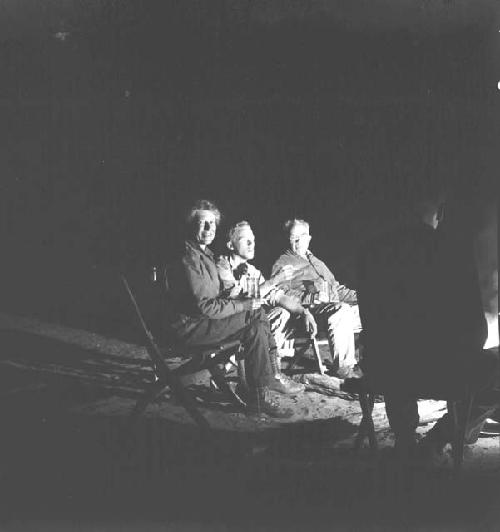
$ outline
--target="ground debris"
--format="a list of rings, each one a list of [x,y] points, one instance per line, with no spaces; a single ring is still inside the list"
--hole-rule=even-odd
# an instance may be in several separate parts
[[[322,375],[318,373],[312,373],[308,374],[303,374],[294,379],[306,385],[306,391],[311,391],[330,396],[336,396],[344,398],[352,398],[351,394],[349,394],[341,390],[341,387],[344,381],[336,377],[327,375]]]

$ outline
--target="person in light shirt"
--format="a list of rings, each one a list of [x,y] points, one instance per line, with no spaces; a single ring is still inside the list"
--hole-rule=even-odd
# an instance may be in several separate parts
[[[326,322],[330,349],[333,360],[338,362],[339,369],[337,374],[341,378],[355,378],[361,376],[361,371],[357,366],[355,350],[355,332],[361,331],[356,291],[348,288],[338,282],[330,269],[309,250],[311,239],[309,223],[301,219],[290,219],[283,226],[288,237],[289,247],[275,262],[272,269],[272,275],[286,267],[294,267],[293,278],[288,282],[282,282],[278,285],[285,291],[286,295],[310,306],[313,319]]]
[[[317,331],[315,321],[308,309],[304,308],[299,301],[286,295],[283,290],[278,288],[280,284],[289,281],[293,275],[293,267],[287,265],[268,280],[266,280],[260,271],[250,262],[255,256],[255,236],[250,225],[247,221],[242,221],[229,228],[227,242],[228,254],[220,256],[217,261],[217,268],[224,288],[231,297],[236,299],[248,296],[249,287],[259,286],[260,295],[266,302],[265,308],[277,346],[281,346],[285,338],[284,331],[291,315],[301,316],[304,321],[305,329],[311,334],[315,335]],[[281,373],[275,350],[272,354],[271,362],[276,380],[275,387],[287,393],[297,393],[304,390],[303,386],[292,381]]]

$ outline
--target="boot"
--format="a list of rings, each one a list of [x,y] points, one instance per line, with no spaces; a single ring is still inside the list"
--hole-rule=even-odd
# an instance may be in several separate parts
[[[345,379],[343,380],[352,379],[359,379],[363,377],[363,373],[361,369],[358,365],[351,367],[346,366],[339,368],[337,372],[336,371],[336,376],[340,379]]]
[[[247,412],[250,414],[258,414],[256,415],[266,414],[271,417],[278,418],[288,418],[293,415],[293,411],[289,408],[284,408],[279,405],[277,401],[270,396],[268,387],[259,387],[252,390],[247,404]]]
[[[269,352],[269,357],[272,370],[272,371],[274,375],[278,375],[280,372],[280,364],[278,359],[277,350],[278,349],[271,349]]]
[[[305,390],[305,386],[302,384],[294,381],[283,374],[279,373],[281,374],[276,375],[270,384],[268,385],[270,390],[283,394],[290,395],[296,395],[303,392]]]
[[[282,394],[293,395],[299,394],[305,390],[305,385],[293,381],[280,372],[280,369],[276,350],[269,351],[271,366],[274,375],[274,379],[269,384],[269,389]]]

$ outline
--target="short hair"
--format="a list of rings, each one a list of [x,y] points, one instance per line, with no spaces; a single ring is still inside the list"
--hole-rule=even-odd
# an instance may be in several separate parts
[[[310,225],[306,220],[295,218],[294,219],[290,219],[286,221],[283,225],[283,229],[285,233],[289,235],[292,229],[297,225],[304,225],[309,231]]]
[[[203,199],[195,201],[195,202],[188,211],[186,217],[186,221],[190,226],[197,219],[197,215],[198,211],[206,210],[212,212],[215,217],[216,225],[219,225],[221,218],[221,214],[215,203],[209,200]]]
[[[227,232],[227,241],[229,242],[233,242],[233,239],[238,231],[242,228],[245,227],[251,227],[249,222],[245,220],[236,223],[231,226]]]

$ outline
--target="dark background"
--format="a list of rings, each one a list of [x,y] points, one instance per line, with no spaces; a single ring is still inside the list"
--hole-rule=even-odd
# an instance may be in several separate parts
[[[297,215],[311,221],[313,251],[328,263],[342,281],[355,288],[355,255],[369,238],[405,220],[407,205],[422,188],[444,184],[449,187],[448,231],[479,238],[483,285],[491,311],[499,303],[491,281],[497,268],[495,223],[500,136],[500,7],[495,0],[0,0],[0,311],[28,315],[129,339],[135,334],[117,272],[137,268],[146,276],[148,266],[172,259],[182,236],[182,214],[194,199],[207,196],[219,204],[227,223],[247,218],[257,234],[257,263],[266,273],[285,242],[279,228],[284,219]],[[219,459],[190,429],[155,416],[143,419],[130,435],[127,414],[74,415],[72,404],[92,404],[104,393],[88,361],[93,359],[117,383],[143,377],[124,362],[69,344],[67,329],[63,341],[4,329],[1,336],[2,372],[0,490],[0,523],[34,514],[36,530],[44,529],[41,516],[57,518],[64,530],[103,513],[137,528],[141,519],[186,523],[198,521],[216,529],[221,519],[252,530],[253,522],[290,530],[370,523],[370,528],[396,514],[405,530],[413,520],[429,530],[431,517],[481,528],[490,514],[497,515],[499,493],[493,465],[487,474],[470,474],[463,483],[422,472],[415,498],[382,470],[381,481],[355,454],[330,454],[332,438],[353,427],[346,421],[296,424],[262,457],[241,458],[253,439],[245,432],[229,431],[221,435],[235,459]],[[69,364],[77,378],[56,374]],[[128,360],[128,348],[118,354]],[[219,233],[215,248],[224,243]]]
[[[457,228],[471,223],[477,232],[489,201],[495,196],[499,162],[500,30],[497,1],[303,1],[191,0],[142,2],[105,0],[3,0],[0,12],[1,212],[3,306],[25,312],[42,304],[45,308],[79,306],[92,288],[113,308],[108,282],[119,268],[170,261],[182,236],[182,214],[193,199],[205,196],[218,202],[227,223],[248,218],[257,234],[257,263],[266,273],[285,242],[279,226],[287,217],[300,216],[312,222],[312,249],[331,266],[342,282],[355,286],[354,264],[357,250],[375,234],[403,219],[407,200],[421,187],[442,182],[450,189],[449,221]],[[108,272],[97,281],[95,271]],[[215,247],[224,245],[220,233]]]

